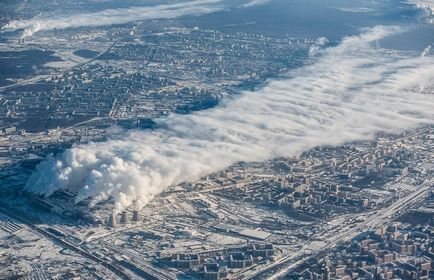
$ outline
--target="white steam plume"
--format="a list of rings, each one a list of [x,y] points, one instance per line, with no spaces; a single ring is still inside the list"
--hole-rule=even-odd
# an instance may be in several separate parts
[[[228,6],[223,4],[224,0],[193,0],[186,2],[182,2],[174,4],[164,4],[155,6],[122,8],[118,9],[109,9],[97,12],[71,15],[63,17],[49,17],[35,18],[27,20],[14,20],[5,25],[1,29],[5,31],[9,31],[24,30],[21,37],[23,38],[31,36],[38,31],[84,27],[91,27],[121,24],[137,21],[159,19],[170,19],[190,15],[201,15],[225,10]],[[271,0],[252,0],[238,7],[244,8],[264,4]]]
[[[248,2],[240,5],[237,7],[244,8],[249,8],[251,7],[263,5],[268,3],[272,0],[251,0]]]
[[[32,18],[34,19],[12,21],[2,27],[2,30],[11,31],[24,29],[22,37],[28,37],[39,31],[83,27],[101,26],[119,24],[123,24],[136,21],[158,19],[170,19],[190,15],[200,15],[223,10],[225,6],[221,5],[222,0],[194,0],[191,1],[173,4],[166,4],[154,6],[142,7],[135,7],[116,9],[109,9],[97,12],[71,15],[64,17]]]
[[[345,38],[339,46],[324,50],[316,63],[291,72],[288,78],[271,82],[262,89],[255,92],[245,92],[239,96],[227,99],[215,108],[187,115],[173,115],[158,121],[164,128],[151,131],[130,131],[105,142],[74,147],[57,157],[51,156],[39,166],[28,182],[26,189],[34,193],[49,195],[57,189],[68,189],[78,193],[77,202],[92,196],[94,203],[112,196],[115,200],[117,212],[126,207],[136,200],[142,205],[171,185],[196,180],[203,176],[223,169],[238,161],[260,161],[282,156],[290,156],[318,145],[333,145],[353,140],[369,138],[377,131],[398,131],[423,123],[434,123],[434,95],[419,92],[419,88],[434,89],[434,56],[410,56],[390,50],[380,49],[373,47],[375,41],[399,30],[392,27],[377,27],[359,36]]]
[[[422,52],[421,56],[429,56],[432,50],[432,46],[430,45],[426,47]]]
[[[374,11],[374,9],[370,8],[362,7],[346,8],[336,7],[338,8],[334,8],[343,12],[358,13],[369,13]]]

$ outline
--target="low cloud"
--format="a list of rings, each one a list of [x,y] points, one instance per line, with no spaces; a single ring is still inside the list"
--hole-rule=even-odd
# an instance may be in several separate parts
[[[29,37],[37,32],[58,29],[62,29],[84,27],[92,27],[113,25],[145,20],[164,19],[170,19],[192,15],[202,15],[222,11],[231,7],[225,4],[223,0],[193,0],[186,2],[182,2],[174,4],[166,4],[154,6],[122,8],[118,9],[108,9],[92,13],[87,13],[64,16],[47,17],[35,18],[27,20],[13,20],[1,28],[4,31],[10,31],[23,30],[21,38]],[[253,0],[239,6],[243,8],[264,4],[270,0]]]
[[[222,0],[193,0],[195,1],[184,2],[173,4],[167,4],[154,6],[140,7],[134,7],[118,9],[109,9],[97,12],[72,15],[61,17],[56,17],[36,18],[25,20],[12,21],[1,28],[4,30],[10,31],[19,30],[24,30],[21,37],[28,37],[39,31],[84,27],[91,27],[120,24],[143,20],[164,19],[170,19],[190,15],[201,15],[224,10]]]
[[[336,7],[338,8],[334,8],[343,12],[360,13],[369,13],[374,11],[374,9],[370,8],[362,7],[346,8]]]
[[[429,56],[431,54],[432,50],[432,46],[430,45],[426,47],[422,52],[421,56]]]
[[[54,190],[67,189],[77,193],[77,202],[91,196],[93,204],[112,196],[115,201],[115,209],[119,211],[136,201],[142,206],[169,186],[185,182],[193,182],[206,175],[223,169],[239,161],[261,161],[277,157],[294,155],[318,145],[337,145],[347,141],[370,138],[378,131],[396,132],[425,123],[434,123],[434,95],[425,93],[434,88],[434,56],[413,56],[395,51],[375,47],[376,40],[400,31],[393,27],[377,27],[359,36],[345,38],[339,46],[320,51],[316,63],[290,72],[287,78],[269,82],[263,89],[253,92],[244,92],[239,96],[228,98],[215,108],[187,115],[173,115],[157,121],[162,128],[151,131],[131,131],[115,136],[107,142],[77,146],[56,157],[51,156],[39,166],[28,182],[26,189],[37,194],[50,195]]]
[[[425,18],[424,19],[426,23],[434,24],[434,0],[408,0],[407,2],[411,4],[415,5],[419,8],[424,9],[427,11],[429,16],[428,16]]]
[[[268,3],[272,0],[252,0],[248,2],[240,5],[239,7],[242,8],[249,8],[251,7],[263,5]]]
[[[409,3],[417,5],[419,7],[429,9],[432,13],[434,10],[434,0],[408,0]]]

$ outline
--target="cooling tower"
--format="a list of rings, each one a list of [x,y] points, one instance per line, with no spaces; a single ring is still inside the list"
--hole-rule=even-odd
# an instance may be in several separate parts
[[[135,210],[134,212],[133,210],[132,221],[136,222],[140,221],[140,215],[139,211]]]
[[[113,228],[116,227],[117,223],[116,220],[116,216],[113,214],[111,214],[108,219],[108,223],[107,221],[108,226]]]
[[[125,224],[129,222],[129,220],[128,213],[125,211],[121,213],[121,216],[120,223]]]

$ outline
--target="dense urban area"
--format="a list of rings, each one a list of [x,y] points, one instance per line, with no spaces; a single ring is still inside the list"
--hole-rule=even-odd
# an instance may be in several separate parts
[[[13,187],[4,189],[2,196],[2,236],[6,242],[2,246],[2,274],[9,277],[29,275],[35,279],[56,275],[70,279],[74,277],[133,278],[138,276],[147,279],[225,279],[263,279],[267,277],[289,275],[290,279],[378,279],[375,277],[410,279],[429,279],[434,250],[432,241],[434,197],[432,190],[434,164],[432,156],[434,145],[434,127],[430,126],[396,135],[380,133],[374,141],[363,141],[336,147],[315,148],[296,157],[276,159],[265,163],[240,163],[220,173],[211,175],[194,184],[183,184],[173,187],[139,210],[133,205],[120,214],[113,214],[109,201],[94,206],[90,209],[85,202],[74,205],[74,195],[66,191],[58,191],[48,198],[11,195]],[[21,260],[24,256],[32,265],[23,265]],[[67,258],[69,265],[66,271],[63,263]],[[9,178],[4,175],[4,183]]]
[[[155,197],[143,208],[135,203],[119,213],[114,211],[112,197],[94,205],[90,198],[76,203],[75,193],[59,189],[49,196],[39,196],[25,192],[24,187],[35,168],[49,154],[59,154],[74,145],[106,141],[114,130],[150,130],[158,128],[160,120],[172,114],[185,114],[214,107],[223,100],[262,86],[267,79],[284,77],[289,70],[308,63],[313,49],[327,46],[318,40],[284,37],[280,38],[245,32],[226,32],[182,25],[179,21],[170,19],[130,23],[109,28],[86,28],[44,31],[33,37],[21,38],[14,33],[2,35],[0,48],[0,279],[206,279],[311,279],[316,280],[339,279],[434,279],[434,125],[424,125],[401,132],[379,132],[371,139],[350,142],[336,146],[319,146],[298,154],[259,162],[239,162],[220,172],[213,173],[196,182],[174,185]],[[0,14],[2,24],[21,15],[18,9],[16,13]]]

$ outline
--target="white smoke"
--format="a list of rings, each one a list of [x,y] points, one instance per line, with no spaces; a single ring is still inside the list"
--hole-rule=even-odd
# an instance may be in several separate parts
[[[191,0],[191,1],[172,4],[164,4],[155,6],[123,8],[119,9],[109,9],[97,12],[71,15],[67,16],[49,17],[35,18],[27,20],[14,20],[5,25],[1,29],[5,31],[9,31],[24,30],[21,37],[23,38],[28,37],[39,31],[84,27],[91,27],[121,24],[143,20],[164,19],[170,19],[190,15],[202,15],[215,12],[222,11],[230,6],[223,4],[224,0]],[[252,0],[238,7],[244,8],[264,4],[270,0]]]
[[[316,63],[291,72],[286,79],[269,82],[264,88],[255,92],[244,92],[239,96],[226,99],[216,108],[187,115],[173,115],[157,121],[163,128],[152,131],[130,131],[105,142],[74,147],[57,157],[51,156],[39,166],[28,182],[26,189],[34,193],[49,195],[57,189],[68,189],[78,193],[77,202],[92,196],[93,203],[113,196],[118,211],[137,201],[142,205],[170,186],[189,181],[194,181],[205,175],[221,170],[239,161],[261,161],[276,157],[293,155],[317,145],[336,145],[347,141],[370,138],[377,131],[397,131],[412,127],[418,124],[434,122],[434,96],[417,92],[417,88],[434,88],[434,57],[408,56],[396,51],[374,48],[375,41],[398,31],[395,27],[377,27],[359,36],[345,38],[339,46],[324,50]]]
[[[309,50],[309,55],[312,56],[317,54],[321,49],[323,47],[328,43],[329,43],[328,39],[324,37],[320,37],[315,41],[315,45],[314,43]]]
[[[422,52],[421,56],[429,56],[432,50],[432,46],[430,45],[426,47]]]
[[[374,11],[375,10],[371,8],[361,7],[350,8],[346,8],[336,7],[338,8],[334,8],[343,12],[358,13],[369,13]]]
[[[249,2],[239,5],[240,8],[248,8],[252,7],[266,4],[270,2],[272,0],[250,0]]]
[[[201,15],[224,10],[224,6],[220,4],[224,0],[193,0],[193,1],[144,7],[135,7],[116,9],[109,9],[92,13],[77,14],[64,17],[57,17],[35,18],[27,20],[22,20],[12,21],[1,28],[7,31],[24,30],[21,37],[28,37],[39,31],[48,30],[73,28],[82,27],[89,27],[122,24],[141,20],[164,19],[170,19],[188,15]]]

